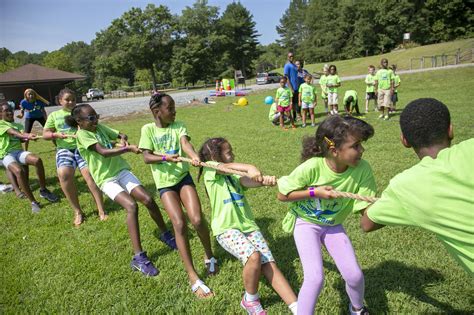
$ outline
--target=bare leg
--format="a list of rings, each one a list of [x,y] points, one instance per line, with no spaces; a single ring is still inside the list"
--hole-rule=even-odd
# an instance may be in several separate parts
[[[39,181],[40,187],[40,189],[46,189],[45,173],[43,163],[41,159],[37,155],[33,154],[28,154],[26,157],[26,164],[35,166],[37,175]]]
[[[103,195],[93,179],[89,171],[88,167],[84,167],[84,168],[80,170],[81,173],[94,199],[97,206],[99,217],[102,222],[108,218],[107,213],[106,213],[104,204]]]
[[[309,110],[310,114],[311,122],[314,126],[315,122],[314,108],[310,108]]]
[[[9,181],[13,188],[16,195],[19,196],[21,193],[21,191],[18,185],[17,179],[16,178],[14,174],[7,168],[6,171],[6,175]]]
[[[131,195],[137,200],[147,207],[150,215],[155,222],[162,233],[166,232],[168,230],[162,216],[158,206],[152,196],[147,192],[143,186],[138,186],[131,191]]]
[[[302,122],[304,126],[306,123],[306,121],[307,109],[302,109],[302,114],[303,112],[302,117]]]
[[[123,191],[117,195],[114,200],[116,202],[126,209],[127,213],[127,218],[126,220],[128,228],[129,235],[132,243],[132,247],[135,255],[142,252],[139,227],[138,216],[138,206],[134,199],[126,192]]]
[[[75,216],[74,225],[79,226],[83,221],[83,213],[79,203],[78,197],[78,193],[77,188],[74,182],[74,177],[75,169],[71,167],[60,167],[57,171],[60,183],[62,190],[73,209]]]
[[[16,163],[11,163],[8,167],[8,168],[15,176],[22,190],[25,194],[30,202],[37,202],[30,189],[28,180],[26,175],[25,170],[20,164]]]
[[[243,269],[243,273],[242,274],[244,286],[246,292],[253,295],[257,293],[258,289],[259,280],[261,272],[261,256],[259,251],[255,251],[248,259]]]
[[[270,262],[262,265],[262,273],[270,283],[274,289],[277,293],[287,305],[289,305],[296,301],[297,301],[297,297],[284,276],[274,262]]]

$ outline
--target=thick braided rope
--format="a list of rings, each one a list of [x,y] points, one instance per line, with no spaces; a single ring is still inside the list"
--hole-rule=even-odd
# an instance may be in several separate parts
[[[336,191],[332,191],[336,194],[337,198],[348,198],[353,199],[370,202],[372,203],[379,199],[376,197],[372,197],[364,196],[352,193]],[[248,176],[247,172],[243,172],[227,168],[220,166],[220,167],[203,162],[200,162],[199,165],[201,166],[210,168],[218,170],[226,173],[239,175],[242,176]],[[183,157],[179,157],[178,159],[183,162],[191,163],[192,161],[191,159]]]

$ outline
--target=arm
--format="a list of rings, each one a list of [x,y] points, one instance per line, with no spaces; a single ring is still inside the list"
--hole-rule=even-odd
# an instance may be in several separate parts
[[[286,74],[285,77],[287,78],[287,82],[288,86],[293,94],[294,92],[295,94],[294,88],[293,88],[289,78]]]
[[[248,173],[248,176],[244,177],[241,177],[241,180],[242,185],[246,187],[250,187],[242,183],[243,178],[245,183],[250,183],[248,184],[255,185],[256,182],[260,185],[256,186],[251,186],[253,187],[257,187],[262,186],[263,178],[262,174],[261,173],[259,169],[254,166],[249,164],[239,163],[223,163],[218,166],[229,169]],[[226,174],[226,172],[221,172],[217,172],[221,174]],[[249,180],[250,181],[246,181],[245,178]]]
[[[374,82],[374,91],[376,95],[378,91],[378,81],[377,78]]]
[[[302,94],[300,91],[298,94],[298,103],[301,107],[302,99],[301,101]]]
[[[370,207],[370,206],[363,210],[362,215],[360,222],[360,225],[363,231],[366,232],[371,232],[381,228],[385,226],[374,222],[368,217],[367,212],[367,211]]]
[[[43,130],[43,139],[47,140],[60,139],[65,139],[69,137],[71,137],[63,133],[57,133],[55,132],[56,130],[52,128],[46,128],[44,129]]]
[[[34,140],[36,140],[37,137],[36,134],[28,133],[21,133],[16,130],[12,128],[11,128],[7,130],[7,132],[8,134],[17,138],[23,141]]]
[[[131,145],[121,146],[110,149],[107,148],[98,143],[96,143],[92,145],[87,148],[94,151],[105,157],[112,157],[120,155],[124,153],[131,152],[138,154],[142,152],[141,151],[136,145]]]
[[[143,157],[145,164],[163,163],[168,162],[178,162],[180,161],[176,158],[180,155],[176,154],[169,155],[165,154],[155,154],[150,150],[144,149],[143,152]]]
[[[287,196],[279,192],[277,198],[280,201],[285,202],[298,201],[312,198],[331,199],[336,197],[331,186],[321,186],[317,187],[314,187],[314,190],[309,189],[290,192]],[[311,191],[314,191],[314,196],[311,196]]]
[[[194,148],[188,139],[188,136],[181,136],[180,141],[181,146],[183,150],[193,161],[193,166],[199,166],[200,161],[201,162],[199,157],[197,153],[195,152]]]

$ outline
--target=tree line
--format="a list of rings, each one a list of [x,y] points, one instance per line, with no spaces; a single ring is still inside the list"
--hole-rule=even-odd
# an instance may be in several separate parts
[[[471,2],[459,0],[446,1],[438,0],[384,0],[380,1],[358,0],[291,0],[288,9],[283,13],[277,29],[281,39],[266,46],[260,45],[253,15],[239,2],[229,3],[221,14],[218,7],[209,5],[207,0],[197,0],[194,4],[185,8],[180,15],[173,15],[167,6],[148,4],[144,9],[132,8],[116,19],[105,29],[98,32],[90,44],[81,41],[68,43],[58,50],[50,52],[30,53],[23,51],[13,53],[5,48],[0,48],[0,72],[8,71],[28,63],[34,63],[57,69],[83,74],[88,79],[74,83],[73,88],[83,92],[93,86],[109,91],[138,85],[149,90],[159,83],[172,82],[174,86],[193,85],[200,82],[211,82],[219,78],[234,76],[234,70],[242,70],[246,77],[251,77],[260,72],[284,66],[287,50],[292,50],[298,58],[308,63],[333,60],[339,60],[387,52],[397,47],[402,41],[403,33],[410,32],[412,41],[422,45],[473,36],[474,21]]]

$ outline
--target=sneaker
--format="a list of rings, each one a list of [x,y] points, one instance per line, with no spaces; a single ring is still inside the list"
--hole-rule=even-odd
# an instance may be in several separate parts
[[[159,236],[159,239],[164,243],[170,248],[174,250],[178,250],[177,249],[176,241],[174,236],[170,231],[166,231]]]
[[[245,298],[243,297],[240,304],[247,312],[250,315],[266,315],[267,313],[263,308],[258,298],[256,301],[245,301]]]
[[[378,119],[379,118],[380,119],[384,118],[384,115],[383,114],[379,115]]]
[[[316,125],[317,124],[313,123],[312,122],[311,127],[315,127]]]
[[[306,127],[306,124],[302,124],[301,127],[304,128]]]
[[[10,184],[0,184],[0,192],[3,193],[7,193],[13,191],[13,186]]]
[[[32,201],[31,206],[32,213],[39,213],[40,211],[40,204],[37,202],[33,202]]]
[[[354,311],[351,303],[349,303],[349,309],[350,315],[369,315],[368,308],[367,310],[366,306],[363,306],[362,309],[358,310],[359,311]]]
[[[59,200],[58,196],[57,196],[51,192],[46,188],[40,190],[40,197],[47,199],[49,202],[53,202],[54,203],[59,201]]]
[[[384,116],[384,120],[388,120],[389,119],[389,115],[388,114]]]
[[[157,276],[159,273],[158,269],[150,262],[146,254],[146,252],[142,252],[133,256],[130,266],[131,265],[132,270],[142,272],[144,275],[149,276]]]

